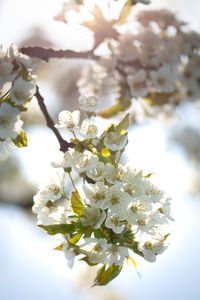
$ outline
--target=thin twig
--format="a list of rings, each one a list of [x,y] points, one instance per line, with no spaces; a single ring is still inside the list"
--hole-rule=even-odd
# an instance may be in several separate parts
[[[38,58],[47,62],[52,58],[67,58],[67,59],[71,58],[75,58],[94,59],[98,59],[99,57],[93,54],[93,48],[91,51],[81,52],[77,52],[70,50],[56,50],[51,48],[47,49],[42,47],[35,46],[37,47],[26,47],[20,48],[20,52],[29,56]]]
[[[36,97],[41,110],[46,120],[47,125],[54,133],[60,145],[60,151],[65,152],[70,148],[72,148],[76,145],[73,143],[69,143],[63,139],[59,132],[58,131],[55,127],[55,124],[49,114],[45,104],[44,103],[44,99],[41,95],[39,91],[39,89],[37,85],[37,90],[35,96]]]

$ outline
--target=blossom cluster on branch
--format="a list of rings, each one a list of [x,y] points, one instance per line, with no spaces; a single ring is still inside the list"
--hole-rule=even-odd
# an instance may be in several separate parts
[[[34,76],[30,75],[33,69],[33,65],[30,57],[18,52],[17,47],[13,45],[5,52],[4,52],[0,46],[0,159],[6,158],[12,150],[16,147],[23,147],[27,145],[26,135],[22,128],[23,123],[20,119],[20,115],[22,111],[26,110],[25,105],[31,100],[34,95],[36,91],[36,85]]]
[[[128,108],[131,104],[132,99],[139,100],[140,104],[149,112],[155,112],[150,108],[153,106],[157,114],[158,108],[162,111],[165,106],[174,107],[184,100],[194,101],[199,99],[200,75],[199,67],[200,63],[200,58],[199,54],[200,46],[200,35],[193,31],[188,30],[185,23],[177,18],[171,11],[164,10],[142,10],[135,14],[131,14],[131,9],[128,15],[127,19],[120,23],[120,19],[114,23],[114,27],[117,33],[117,37],[108,37],[104,40],[104,44],[107,45],[107,50],[103,56],[98,60],[91,62],[86,66],[78,83],[80,93],[98,95],[102,97],[107,95],[115,95],[116,103],[114,106],[102,112],[100,116],[108,117]],[[123,29],[123,23],[129,23],[129,30]],[[88,27],[87,22],[81,25]],[[94,25],[93,32],[96,30]]]
[[[155,261],[157,255],[162,253],[166,247],[166,239],[168,235],[167,225],[170,219],[170,199],[149,180],[150,175],[144,176],[142,172],[138,172],[128,166],[120,163],[120,159],[128,142],[128,134],[126,130],[130,115],[126,115],[118,125],[112,124],[102,133],[98,136],[98,129],[94,122],[97,104],[97,98],[93,96],[80,96],[80,110],[71,112],[65,110],[59,113],[59,122],[55,126],[69,131],[73,136],[74,149],[64,152],[60,158],[55,160],[52,165],[55,169],[55,175],[41,185],[39,192],[34,197],[33,212],[37,214],[38,225],[52,235],[60,234],[62,243],[55,249],[64,251],[71,267],[76,256],[90,265],[102,264],[93,285],[102,285],[106,284],[120,273],[125,259],[130,259],[134,262],[130,255],[130,250],[151,262]],[[78,186],[73,178],[76,172],[82,183]],[[67,190],[68,183],[71,182],[72,189],[70,197]]]

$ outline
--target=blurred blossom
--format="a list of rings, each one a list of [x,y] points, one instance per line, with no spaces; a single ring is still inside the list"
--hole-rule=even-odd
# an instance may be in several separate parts
[[[193,161],[193,163],[197,164],[197,168],[199,166],[200,162],[200,131],[198,128],[190,127],[189,126],[178,130],[177,130],[173,133],[171,138],[172,142],[176,144],[181,147],[184,152],[189,160]]]

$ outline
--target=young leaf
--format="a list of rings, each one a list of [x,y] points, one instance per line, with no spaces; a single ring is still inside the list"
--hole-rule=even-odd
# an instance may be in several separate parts
[[[131,11],[132,5],[131,0],[127,0],[124,5],[120,13],[119,18],[117,22],[117,25],[121,25],[121,24],[125,23],[126,19],[130,13]]]
[[[97,282],[99,278],[100,278],[102,274],[105,270],[106,266],[106,262],[97,272],[97,276],[95,278],[94,282]]]
[[[75,189],[74,189],[71,194],[70,199],[70,206],[72,211],[80,217],[81,216],[82,216],[84,208],[84,206],[81,201],[80,196],[77,190]]]
[[[109,118],[116,115],[121,111],[122,111],[122,107],[120,103],[116,103],[118,104],[115,104],[112,106],[104,110],[99,112],[97,115],[104,118]]]
[[[143,177],[148,178],[149,178],[154,174],[156,173],[153,172],[151,173],[150,173]]]
[[[165,242],[168,237],[169,237],[170,233],[169,233],[165,235],[162,241]]]
[[[110,265],[105,271],[105,269],[101,271],[99,275],[95,278],[95,282],[93,286],[98,285],[105,285],[119,275],[120,272],[122,268],[122,266],[112,265]]]
[[[126,133],[126,130],[129,124],[129,114],[130,116],[129,112],[117,126],[116,129],[116,133],[119,135],[124,134],[125,131]]]
[[[76,244],[80,239],[82,235],[81,233],[78,233],[74,235],[69,239],[70,244],[71,243],[72,244]]]
[[[169,99],[172,95],[172,93],[168,94],[164,93],[152,93],[154,92],[150,93],[147,97],[143,98],[148,104],[157,106],[161,106],[169,102]]]
[[[70,224],[63,224],[47,225],[37,225],[41,228],[42,228],[46,230],[48,234],[53,235],[57,234],[58,233],[66,234],[67,233],[72,233],[74,230],[74,224],[72,223]]]
[[[61,244],[54,248],[53,250],[56,250],[61,251],[64,244],[65,243],[61,243]]]

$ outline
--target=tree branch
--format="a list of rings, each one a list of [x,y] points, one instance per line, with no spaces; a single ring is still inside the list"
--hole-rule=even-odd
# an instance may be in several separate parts
[[[60,151],[65,152],[70,148],[72,148],[76,145],[73,143],[69,143],[63,139],[59,132],[58,131],[55,127],[54,125],[55,125],[47,110],[46,106],[44,103],[44,99],[41,95],[39,91],[39,87],[37,85],[37,88],[35,96],[36,97],[41,110],[46,120],[47,125],[54,133],[60,145]]]
[[[93,48],[91,51],[81,52],[75,52],[71,50],[57,50],[49,48],[50,49],[44,49],[46,48],[35,46],[37,47],[24,47],[19,49],[20,52],[29,56],[38,58],[47,62],[52,58],[77,58],[94,59],[98,59],[98,56],[94,55],[93,52]]]

